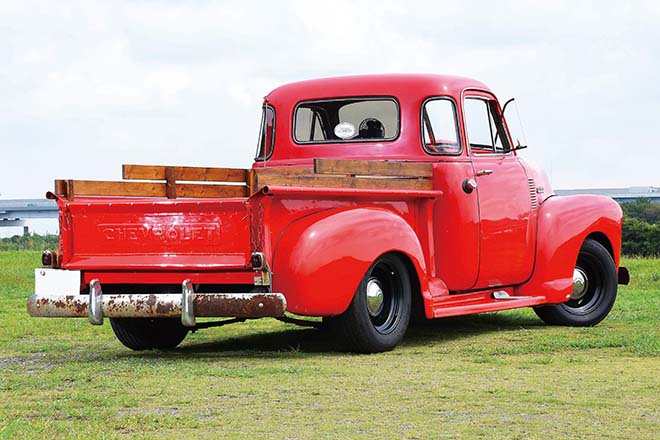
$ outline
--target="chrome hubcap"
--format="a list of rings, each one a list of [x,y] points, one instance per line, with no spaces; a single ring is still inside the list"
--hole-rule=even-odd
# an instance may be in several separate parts
[[[366,297],[367,309],[370,316],[374,317],[378,316],[383,309],[384,300],[384,296],[382,288],[379,281],[373,278],[368,281],[366,291],[367,299]]]
[[[586,275],[584,271],[580,268],[575,268],[573,276],[574,286],[570,298],[573,300],[578,300],[582,298],[587,291],[588,287],[588,280]]]

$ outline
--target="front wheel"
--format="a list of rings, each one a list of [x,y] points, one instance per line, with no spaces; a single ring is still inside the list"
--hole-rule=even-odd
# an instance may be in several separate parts
[[[616,270],[614,262],[610,254],[601,244],[594,240],[587,239],[580,250],[574,272],[574,286],[568,301],[562,304],[537,307],[534,310],[539,317],[548,324],[555,325],[578,326],[593,326],[603,320],[611,310],[616,298],[618,283]]]
[[[402,339],[407,329],[410,318],[411,304],[411,284],[410,275],[405,263],[398,255],[386,254],[377,259],[368,270],[361,281],[348,308],[342,315],[328,320],[331,327],[342,341],[346,342],[351,350],[364,353],[370,353],[387,351],[393,349]]]
[[[170,349],[175,347],[182,342],[188,333],[188,329],[182,325],[180,319],[174,318],[110,318],[111,327],[119,341],[126,347],[137,351],[149,349]]]

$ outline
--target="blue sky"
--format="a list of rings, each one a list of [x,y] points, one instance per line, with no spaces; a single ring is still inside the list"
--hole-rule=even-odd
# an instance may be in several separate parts
[[[315,77],[361,73],[422,72],[455,74],[477,78],[490,86],[502,101],[515,95],[529,146],[522,154],[543,165],[555,188],[605,187],[659,185],[660,145],[656,131],[660,112],[660,87],[657,80],[660,64],[660,2],[511,2],[507,1],[359,2],[341,0],[330,3],[295,1],[262,2],[160,1],[7,1],[0,4],[0,198],[37,198],[50,189],[54,178],[120,179],[122,163],[250,167],[255,148],[262,98],[270,89],[287,82]],[[509,121],[517,133],[517,120]]]

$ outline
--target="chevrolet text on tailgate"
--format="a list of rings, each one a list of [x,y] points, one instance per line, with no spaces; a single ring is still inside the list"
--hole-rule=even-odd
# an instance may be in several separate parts
[[[530,307],[548,324],[592,327],[607,316],[615,300],[618,284],[628,282],[628,271],[620,265],[622,212],[614,200],[596,196],[556,196],[542,170],[518,156],[498,100],[484,84],[465,78],[431,75],[372,75],[305,81],[278,87],[265,98],[257,156],[251,169],[124,165],[121,182],[58,180],[48,196],[59,204],[59,250],[43,252],[43,267],[35,270],[35,293],[27,300],[30,315],[46,317],[84,317],[99,326],[107,317],[119,341],[133,350],[176,347],[189,331],[266,316],[301,324],[285,313],[319,318],[348,349],[360,352],[378,352],[392,349],[402,340],[412,316],[434,318]],[[210,317],[229,318],[219,321],[199,320]]]

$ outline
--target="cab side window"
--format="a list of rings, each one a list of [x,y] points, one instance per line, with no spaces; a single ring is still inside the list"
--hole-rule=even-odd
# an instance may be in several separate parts
[[[468,141],[472,152],[476,154],[482,153],[497,154],[504,154],[510,152],[511,148],[504,124],[498,110],[496,101],[480,98],[471,98],[469,97],[464,100],[464,114]]]
[[[255,160],[267,160],[271,155],[274,147],[275,127],[275,112],[273,108],[269,106],[263,106],[258,146]]]
[[[435,154],[458,154],[461,150],[459,139],[455,105],[453,101],[443,98],[435,98],[426,101],[423,106],[422,113],[422,127],[424,148],[428,153]]]

